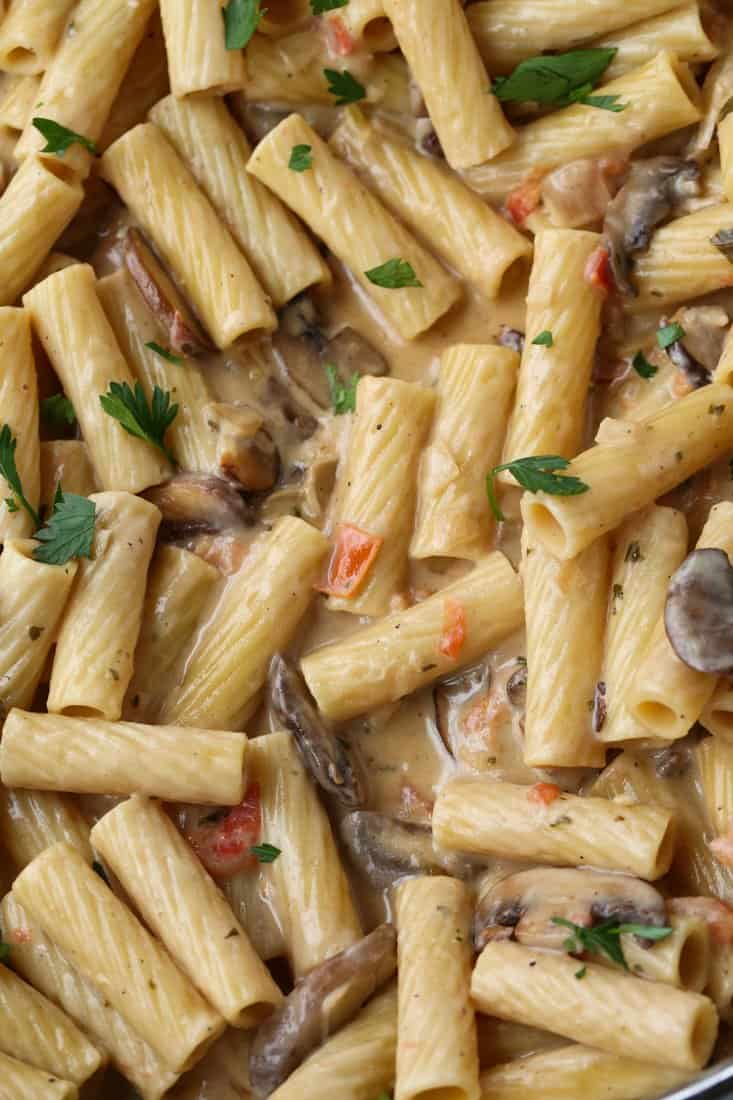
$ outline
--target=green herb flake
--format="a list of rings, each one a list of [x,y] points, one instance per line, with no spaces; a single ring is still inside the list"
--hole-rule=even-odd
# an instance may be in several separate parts
[[[350,0],[310,0],[311,11],[313,15],[320,15],[326,12],[347,6]]]
[[[340,380],[336,367],[332,364],[325,364],[324,368],[327,376],[332,405],[336,416],[356,411],[356,393],[360,375],[356,371],[348,383],[344,383]]]
[[[672,933],[672,928],[620,923],[614,917],[591,928],[587,928],[560,917],[551,917],[552,923],[570,930],[571,934],[564,942],[565,950],[571,954],[586,952],[599,955],[604,955],[625,969],[629,969],[625,959],[620,941],[620,935],[629,934],[653,941],[662,940]]]
[[[535,102],[557,106],[564,106],[577,102],[613,110],[624,109],[615,105],[618,96],[590,96],[589,94],[617,53],[616,48],[591,48],[572,51],[552,56],[544,55],[527,59],[519,64],[509,76],[498,78],[493,85],[493,92],[501,101]],[[615,101],[609,106],[608,100]]]
[[[586,977],[587,971],[587,967],[583,966],[573,974],[576,980],[581,980]]]
[[[659,328],[656,334],[657,343],[660,349],[665,350],[674,343],[681,340],[684,336],[684,330],[680,324],[672,323]]]
[[[312,146],[305,144],[296,144],[292,148],[288,164],[290,170],[300,173],[304,172],[312,167]]]
[[[570,464],[568,460],[559,456],[546,455],[522,458],[494,467],[487,476],[486,488],[490,506],[494,516],[499,522],[505,519],[495,495],[494,480],[497,474],[505,470],[510,471],[518,483],[524,488],[533,493],[542,491],[552,495],[564,496],[581,494],[587,492],[590,487],[577,477],[560,475],[554,471],[566,469]]]
[[[47,523],[34,536],[42,545],[35,549],[33,555],[34,560],[51,565],[62,565],[74,558],[91,558],[91,554],[95,527],[96,508],[94,502],[88,498],[69,493],[64,494],[60,484],[56,491],[52,513]]]
[[[260,7],[260,0],[231,0],[222,11],[225,27],[225,45],[227,50],[237,50],[245,48],[254,34],[263,16],[268,12]]]
[[[48,153],[63,157],[68,149],[75,144],[79,144],[93,154],[97,154],[97,148],[95,142],[83,136],[51,119],[39,117],[33,117],[32,122],[33,126],[38,130],[46,141],[46,145],[41,149],[41,153]]]
[[[154,341],[149,341],[144,346],[159,356],[169,362],[176,365],[184,365],[184,359]]]
[[[619,96],[615,94],[596,96],[588,95],[577,101],[585,105],[615,113],[619,113],[625,110],[629,103],[619,103]]]
[[[554,347],[554,342],[552,332],[548,330],[542,330],[532,341],[533,345],[549,347]]]
[[[393,258],[380,265],[364,272],[367,279],[373,284],[382,288],[395,289],[409,287],[422,287],[423,285],[417,277],[410,263],[400,258]]]
[[[4,962],[9,958],[10,954],[10,945],[0,939],[0,962]]]
[[[15,453],[17,445],[17,440],[8,424],[4,424],[0,432],[0,473],[7,483],[14,496],[4,499],[9,512],[18,512],[21,506],[27,511],[33,522],[34,528],[39,526],[40,522],[38,514],[24,495],[22,484],[15,460]]]
[[[123,429],[129,434],[145,441],[159,449],[174,466],[176,462],[164,442],[165,434],[177,415],[179,406],[171,403],[170,394],[155,385],[151,405],[148,402],[140,382],[135,382],[134,392],[127,382],[110,382],[109,392],[99,397],[101,405],[107,414],[118,421]]]
[[[363,85],[357,81],[347,69],[341,72],[326,67],[323,71],[328,83],[328,91],[337,97],[335,106],[341,106],[356,102],[365,98],[367,93]]]
[[[632,360],[632,367],[642,378],[649,379],[655,376],[659,369],[647,360],[642,351],[638,351],[634,356]]]
[[[73,406],[67,397],[62,393],[58,393],[43,399],[40,403],[40,412],[43,419],[49,425],[62,427],[75,425],[77,419]]]
[[[263,843],[250,847],[250,852],[256,856],[257,860],[261,863],[267,864],[272,863],[278,858],[281,853],[280,849],[273,845],[268,843]]]

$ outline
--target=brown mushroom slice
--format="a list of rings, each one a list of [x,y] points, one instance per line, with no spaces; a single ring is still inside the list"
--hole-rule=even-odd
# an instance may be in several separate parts
[[[272,488],[276,482],[280,471],[280,454],[259,413],[247,405],[215,403],[206,407],[207,417],[217,428],[219,435],[217,458],[220,470],[228,479],[238,482],[242,489],[252,492],[263,492]]]
[[[491,682],[491,669],[486,661],[461,672],[436,684],[433,690],[433,699],[437,729],[443,743],[448,752],[454,755],[454,734],[455,724],[459,719],[462,707],[478,693],[488,693]]]
[[[277,379],[297,401],[298,394],[304,394],[314,403],[318,410],[330,409],[331,401],[328,377],[321,360],[318,347],[307,337],[293,336],[284,331],[275,333],[273,340],[273,349]]]
[[[277,653],[272,659],[269,678],[269,698],[271,707],[278,720],[293,736],[307,769],[318,785],[347,808],[354,809],[363,805],[365,796],[360,775],[347,745],[333,733],[319,712],[300,673],[283,657]]]
[[[255,1035],[251,1049],[249,1066],[251,1087],[258,1100],[268,1097],[287,1079],[307,1055],[356,1014],[362,1006],[394,973],[397,965],[395,928],[390,924],[383,924],[361,940],[323,963],[298,982],[292,991],[259,1028]]]
[[[389,374],[389,365],[385,357],[360,333],[350,326],[345,326],[323,346],[321,354],[323,364],[331,363],[335,366],[342,380],[346,382],[356,373],[363,375],[383,376]]]
[[[469,866],[459,856],[436,851],[433,841],[432,831],[429,827],[396,819],[373,811],[356,811],[343,818],[339,827],[340,836],[354,864],[377,889],[386,889],[399,878],[407,875],[448,873],[463,878]]]
[[[510,928],[514,939],[528,946],[555,948],[561,947],[568,934],[568,930],[552,922],[557,917],[588,927],[612,919],[620,922],[659,927],[665,926],[666,910],[664,899],[654,887],[632,876],[606,873],[583,869],[537,868],[510,875],[491,886],[480,900],[474,918],[474,944],[479,951],[489,940],[508,937]]]
[[[163,533],[170,538],[179,538],[202,533],[210,534],[227,529],[251,524],[251,513],[239,493],[230,485],[221,479],[211,476],[188,474],[181,474],[166,482],[147,490],[142,496],[158,507],[162,514]]]
[[[502,325],[500,333],[497,341],[500,345],[516,352],[521,355],[523,353],[525,341],[525,334],[507,325]]]
[[[680,308],[675,314],[673,320],[680,324],[684,331],[682,342],[688,353],[709,372],[713,372],[721,356],[730,321],[726,310],[719,306],[692,306]]]
[[[674,651],[683,663],[698,671],[719,675],[733,673],[733,568],[726,553],[721,549],[707,548],[693,551],[673,575],[669,583],[665,608],[665,626],[668,639]]]
[[[129,228],[123,241],[123,255],[125,264],[145,303],[161,324],[166,332],[169,345],[173,352],[188,356],[202,355],[212,350],[212,345],[203,333],[201,327],[170,277],[138,229]]]

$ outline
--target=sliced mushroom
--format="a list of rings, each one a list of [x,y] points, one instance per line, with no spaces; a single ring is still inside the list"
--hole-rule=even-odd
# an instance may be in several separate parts
[[[477,694],[482,693],[487,694],[491,684],[491,669],[487,662],[483,662],[466,670],[435,685],[433,691],[436,725],[442,741],[449,753],[454,756],[452,731],[453,724],[458,718],[462,707]]]
[[[606,685],[605,681],[600,680],[596,684],[594,695],[592,713],[592,727],[594,732],[598,733],[602,730],[607,714]]]
[[[511,705],[516,708],[524,708],[526,701],[526,692],[528,676],[528,668],[526,660],[517,658],[517,667],[507,680],[505,689],[507,697]]]
[[[623,162],[613,161],[603,157],[578,159],[563,165],[547,174],[542,180],[541,191],[544,208],[554,226],[573,228],[591,225],[604,217],[609,204],[618,188],[619,176],[624,170]]]
[[[692,306],[679,309],[675,314],[673,319],[680,324],[684,331],[682,342],[686,350],[706,371],[713,372],[720,358],[730,322],[727,312],[721,306]]]
[[[231,480],[238,482],[243,489],[252,492],[262,492],[271,489],[277,480],[280,469],[280,457],[279,452],[268,430],[264,425],[262,416],[254,409],[246,405],[215,403],[206,408],[207,417],[219,433],[217,453],[219,467],[224,475]]]
[[[345,326],[325,344],[321,352],[322,363],[333,363],[344,382],[350,380],[353,374],[383,376],[389,374],[389,365],[384,356],[360,333],[350,326]]]
[[[170,277],[138,229],[129,228],[123,242],[124,262],[144,301],[166,331],[169,345],[173,352],[189,356],[200,355],[212,350],[212,345],[204,335],[199,324]]]
[[[386,889],[399,878],[407,875],[445,873],[460,877],[467,873],[467,865],[460,857],[436,851],[431,829],[425,826],[403,821],[372,811],[357,811],[344,817],[340,824],[340,835],[354,864],[377,889]]]
[[[170,538],[180,538],[201,533],[211,534],[230,528],[251,524],[252,520],[251,512],[237,491],[225,481],[215,477],[191,474],[181,474],[162,484],[149,489],[142,495],[161,510],[164,535]]]
[[[373,993],[394,974],[396,967],[396,934],[392,924],[383,924],[355,944],[323,963],[298,982],[290,994],[260,1026],[253,1040],[249,1063],[251,1088],[258,1100],[268,1097],[287,1079],[307,1055],[356,1014]]]
[[[711,372],[690,353],[682,340],[676,340],[665,349],[668,356],[677,368],[683,372],[690,385],[695,389],[700,388],[710,383],[711,379]]]
[[[283,331],[276,333],[273,339],[273,348],[277,380],[286,388],[291,399],[298,403],[298,398],[304,394],[315,406],[317,411],[326,410],[331,404],[329,381],[319,353],[319,348],[308,336],[293,336]]]
[[[632,256],[648,248],[652,230],[670,213],[676,199],[698,192],[699,167],[695,162],[669,156],[661,156],[632,163],[626,182],[607,208],[603,230],[609,249],[611,266],[617,288],[626,296],[635,296],[636,291],[630,280]]]
[[[307,294],[301,294],[286,305],[281,311],[279,316],[280,330],[287,336],[297,338],[306,338],[320,349],[325,341],[322,331],[321,319],[315,304]]]
[[[318,421],[311,410],[315,408],[313,403],[301,399],[301,391],[295,392],[292,386],[288,384],[287,380],[283,383],[278,378],[270,376],[267,381],[267,392],[266,399],[278,405],[286,422],[293,427],[294,431],[303,441],[311,437],[316,431],[318,427]]]
[[[301,675],[285,658],[278,654],[271,661],[269,680],[269,697],[272,710],[280,722],[292,733],[307,769],[321,788],[333,796],[343,805],[352,809],[363,805],[364,799],[363,785],[356,765],[346,744],[332,732],[320,714]]]
[[[560,918],[587,927],[609,920],[662,927],[665,923],[666,911],[664,899],[654,887],[631,876],[593,871],[558,868],[537,868],[510,875],[490,887],[479,901],[474,920],[474,945],[479,951],[492,939],[511,937],[528,946],[558,948],[568,936],[568,930],[553,923],[553,918]]]
[[[719,549],[707,548],[693,551],[685,560],[670,580],[665,607],[665,628],[670,644],[681,661],[695,670],[719,675],[733,673],[733,568],[726,553]]]

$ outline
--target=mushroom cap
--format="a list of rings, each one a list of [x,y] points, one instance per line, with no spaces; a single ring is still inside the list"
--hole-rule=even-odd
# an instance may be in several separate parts
[[[673,650],[682,662],[697,671],[719,675],[733,673],[733,567],[724,551],[712,547],[693,551],[673,575],[669,583],[664,616],[666,633]]]

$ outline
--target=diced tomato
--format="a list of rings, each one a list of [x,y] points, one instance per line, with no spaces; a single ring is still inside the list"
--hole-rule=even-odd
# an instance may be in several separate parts
[[[733,908],[717,899],[706,897],[685,897],[670,899],[667,903],[668,911],[672,914],[697,918],[704,921],[708,924],[713,941],[720,945],[728,945],[733,943]]]
[[[539,805],[550,806],[562,793],[561,788],[554,784],[543,782],[538,782],[528,789],[527,796],[529,801]]]
[[[328,49],[330,53],[340,56],[347,56],[354,50],[354,39],[340,16],[336,15],[329,17],[326,21],[326,32]]]
[[[458,601],[449,597],[444,600],[443,625],[438,647],[441,654],[454,660],[458,658],[460,654],[466,639],[466,615],[464,606]]]
[[[326,582],[316,589],[335,597],[354,598],[365,584],[370,569],[383,543],[383,538],[366,532],[351,524],[340,524],[336,527],[333,551],[328,565]]]
[[[18,945],[32,943],[32,932],[27,928],[20,927],[10,932],[9,938],[11,943],[18,944]]]
[[[520,228],[524,226],[526,219],[540,205],[541,191],[541,179],[529,178],[508,195],[505,204],[505,209],[513,223]]]
[[[584,275],[587,282],[605,293],[609,292],[615,287],[611,269],[608,250],[604,246],[600,246],[591,253],[585,267]]]
[[[228,879],[240,872],[257,865],[257,860],[250,850],[260,840],[261,822],[260,788],[258,782],[248,784],[244,800],[218,820],[210,822],[205,821],[187,835],[187,839],[208,872],[214,877],[220,880]]]

